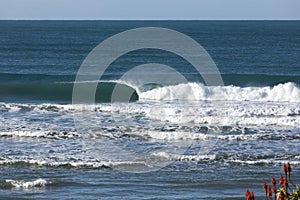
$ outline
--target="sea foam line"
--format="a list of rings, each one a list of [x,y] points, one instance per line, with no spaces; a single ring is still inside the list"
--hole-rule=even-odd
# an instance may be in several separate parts
[[[11,184],[12,186],[13,187],[17,189],[28,189],[32,188],[39,187],[39,188],[44,187],[49,184],[51,184],[51,182],[46,181],[48,180],[42,179],[41,178],[33,181],[29,181],[25,182],[27,181],[17,180],[11,180],[9,179],[5,180],[5,182]]]

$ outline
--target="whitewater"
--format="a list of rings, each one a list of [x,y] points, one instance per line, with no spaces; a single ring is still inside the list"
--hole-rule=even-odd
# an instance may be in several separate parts
[[[145,92],[138,93],[140,99],[145,100],[171,101],[174,100],[199,101],[248,101],[271,102],[300,102],[300,91],[299,86],[291,82],[280,84],[271,87],[270,86],[264,87],[242,87],[230,85],[231,86],[206,86],[200,83],[186,83],[158,88]]]

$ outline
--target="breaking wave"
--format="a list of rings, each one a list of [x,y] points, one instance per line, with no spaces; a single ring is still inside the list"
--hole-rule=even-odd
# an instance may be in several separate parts
[[[162,86],[158,84],[153,84],[139,85],[133,82],[127,82],[115,80],[109,81],[81,82],[76,84],[91,84],[98,83],[96,94],[95,96],[96,102],[111,102],[113,92],[117,85],[122,92],[122,93],[131,95],[130,101],[197,101],[248,101],[271,102],[300,102],[300,90],[298,84],[291,82],[281,83],[273,86],[253,87],[244,87],[231,85],[225,86],[206,86],[201,83],[191,82],[174,85],[168,85]],[[43,101],[66,102],[71,102],[74,82],[58,82],[56,83],[30,83],[22,84],[18,83],[0,84],[0,101],[9,102],[13,102],[17,99],[22,99],[23,102],[30,101]],[[116,101],[123,101],[121,100],[116,99]]]
[[[149,91],[138,93],[140,99],[143,100],[170,101],[176,100],[193,101],[248,101],[271,102],[300,102],[300,90],[296,83],[288,82],[283,84],[279,84],[272,87],[242,87],[230,85],[231,86],[205,86],[200,83],[186,83],[175,85],[162,87],[153,89]]]

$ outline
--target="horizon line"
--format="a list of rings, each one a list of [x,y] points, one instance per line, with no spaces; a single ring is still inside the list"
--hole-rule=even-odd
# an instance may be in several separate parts
[[[143,19],[129,19],[131,18],[125,19],[116,19],[112,18],[98,19],[78,18],[73,18],[75,19],[69,18],[64,19],[62,18],[7,18],[1,19],[0,17],[0,21],[48,21],[96,21],[299,21],[300,19],[296,19],[280,18],[276,19],[276,18],[256,19],[251,18],[233,19],[229,18],[229,19],[208,18],[204,18],[184,19],[175,19],[177,18],[171,19],[173,18],[167,19],[156,18],[150,19],[147,18]]]

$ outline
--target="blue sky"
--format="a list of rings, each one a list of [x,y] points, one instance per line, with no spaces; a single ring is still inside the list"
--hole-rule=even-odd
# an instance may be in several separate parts
[[[300,19],[300,0],[0,0],[0,19]]]

